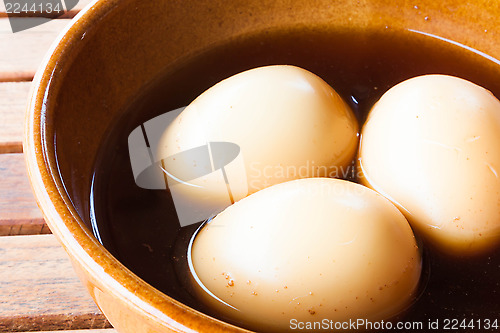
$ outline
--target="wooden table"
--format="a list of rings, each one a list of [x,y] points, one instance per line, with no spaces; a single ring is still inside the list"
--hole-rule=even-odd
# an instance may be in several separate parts
[[[80,0],[78,5],[62,17],[22,32],[12,33],[4,5],[3,0],[0,0],[0,332],[20,332],[35,331],[47,333],[53,331],[87,333],[116,333],[104,316],[94,303],[74,273],[66,253],[51,234],[35,202],[29,183],[22,153],[23,120],[32,78],[42,58],[55,38],[81,8],[91,0]],[[29,17],[20,17],[19,20],[33,20]]]

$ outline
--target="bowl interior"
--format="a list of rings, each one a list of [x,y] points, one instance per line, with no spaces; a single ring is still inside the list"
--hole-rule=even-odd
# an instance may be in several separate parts
[[[111,127],[124,113],[141,92],[175,67],[210,51],[267,32],[286,32],[336,30],[345,33],[360,29],[381,31],[388,29],[400,31],[410,37],[409,29],[448,39],[471,47],[494,57],[500,56],[500,46],[495,42],[498,37],[495,27],[500,23],[500,14],[485,1],[463,4],[448,2],[421,1],[417,7],[410,2],[396,3],[388,1],[315,1],[274,2],[264,1],[150,1],[124,0],[110,2],[87,11],[69,31],[46,70],[42,80],[47,86],[46,91],[39,90],[39,102],[34,106],[41,130],[39,140],[35,142],[45,158],[38,161],[47,165],[52,183],[63,184],[65,190],[50,196],[55,208],[48,215],[57,215],[63,218],[48,223],[56,230],[61,223],[79,235],[76,239],[82,247],[91,239],[90,196],[94,167],[101,146]],[[214,77],[181,98],[175,93],[166,97],[165,110],[181,106],[187,97],[192,98],[210,82],[219,79]],[[103,247],[93,241],[95,248],[87,253],[94,258],[107,252]],[[220,77],[244,69],[245,64],[236,62]],[[109,262],[111,269],[124,269],[111,256],[105,256],[103,260]],[[144,300],[151,301],[151,297],[144,292]],[[131,276],[132,272],[124,271],[123,276]]]
[[[73,205],[82,219],[88,223],[89,209],[88,201],[93,167],[99,148],[111,125],[147,85],[180,63],[207,51],[264,31],[289,31],[335,29],[345,32],[362,29],[382,30],[386,28],[403,31],[414,30],[446,38],[475,48],[493,56],[499,51],[494,42],[496,32],[487,30],[499,19],[491,20],[492,12],[485,10],[480,2],[463,6],[438,6],[431,2],[423,4],[416,8],[412,6],[396,6],[377,1],[367,1],[353,5],[348,2],[337,2],[334,6],[324,2],[315,3],[297,2],[291,7],[261,2],[233,2],[229,5],[215,1],[178,3],[171,1],[148,3],[128,0],[120,3],[93,25],[72,32],[71,43],[56,66],[54,78],[49,87],[44,110],[46,131],[44,135],[46,147],[57,161],[58,171]],[[173,94],[167,97],[165,109],[183,103]],[[460,17],[465,11],[467,6],[477,17]],[[235,71],[237,65],[226,72]],[[459,23],[460,29],[455,29]]]

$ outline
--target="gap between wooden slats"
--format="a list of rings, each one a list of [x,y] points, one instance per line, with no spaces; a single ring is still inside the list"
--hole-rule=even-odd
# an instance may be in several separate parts
[[[4,82],[0,84],[0,154],[9,153],[22,153],[22,144],[24,124],[24,116],[29,96],[30,82]]]
[[[99,310],[74,272],[68,257],[53,235],[32,235],[30,236],[10,236],[0,237],[0,332],[15,332],[90,329],[98,329],[109,328],[110,324]]]
[[[27,30],[13,33],[8,18],[0,18],[0,82],[17,81],[31,81],[44,56],[55,39],[71,20],[67,19],[55,19],[43,24]],[[37,18],[14,18],[14,20],[32,20]]]
[[[0,154],[0,236],[51,233],[46,225],[41,212],[37,205],[29,183],[23,155],[21,154]]]

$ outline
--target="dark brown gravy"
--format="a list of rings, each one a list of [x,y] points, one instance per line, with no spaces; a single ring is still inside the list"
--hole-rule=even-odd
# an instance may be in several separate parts
[[[167,191],[141,189],[135,185],[131,169],[127,141],[128,136],[133,129],[155,116],[188,104],[199,94],[217,82],[234,74],[254,67],[272,64],[291,64],[305,68],[320,76],[340,93],[353,108],[361,124],[373,103],[390,87],[410,77],[431,73],[450,74],[470,80],[492,91],[496,96],[500,97],[500,65],[471,51],[449,43],[413,32],[387,30],[381,31],[298,31],[294,33],[263,33],[218,47],[174,65],[157,80],[149,85],[130,105],[124,116],[110,130],[110,134],[95,165],[93,196],[94,232],[98,234],[103,244],[126,266],[146,281],[169,296],[202,311],[207,312],[192,298],[183,282],[186,244],[196,226],[179,229],[172,199]],[[449,259],[426,248],[424,257],[425,267],[421,296],[401,320],[423,322],[425,332],[427,323],[439,319],[441,329],[446,319],[498,320],[500,325],[500,251],[475,259]],[[478,332],[473,328],[460,329],[461,332]]]

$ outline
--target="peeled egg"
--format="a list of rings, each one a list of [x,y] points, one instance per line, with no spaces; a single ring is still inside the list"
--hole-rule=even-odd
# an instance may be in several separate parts
[[[291,181],[272,186],[246,197],[223,211],[201,229],[195,237],[188,256],[197,294],[210,308],[234,323],[242,323],[254,330],[269,332],[288,330],[292,322],[319,321],[325,318],[335,321],[363,318],[374,321],[388,319],[407,307],[415,295],[421,271],[421,257],[412,231],[407,221],[397,208],[381,195],[364,186],[343,180],[324,178],[311,178]]]
[[[359,163],[362,175],[361,181],[385,196],[398,206],[410,221],[411,225],[439,250],[456,255],[471,255],[485,251],[500,243],[500,102],[487,90],[466,80],[446,75],[427,75],[410,79],[399,84],[387,91],[372,109],[363,128],[359,154]]]
[[[268,186],[293,179],[318,176],[340,177],[347,169],[356,153],[358,129],[357,121],[351,109],[327,83],[311,72],[294,66],[277,65],[257,68],[240,73],[218,83],[200,95],[165,129],[158,146],[158,156],[165,161],[163,166],[170,185],[177,185],[176,195],[187,199],[185,207],[206,207],[214,212],[218,212],[233,202]]]

